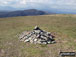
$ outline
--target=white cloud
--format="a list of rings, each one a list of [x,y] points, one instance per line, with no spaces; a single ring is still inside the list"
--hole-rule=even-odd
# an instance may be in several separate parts
[[[9,6],[18,7],[22,7],[26,4],[26,0],[0,0],[0,6]]]
[[[76,5],[76,0],[0,0],[0,6],[9,6],[18,7],[22,8],[20,7],[25,7],[28,1],[29,2],[42,3],[46,4],[50,7],[52,6],[50,5],[55,5],[54,8],[58,7],[59,5],[63,6],[67,6],[71,7]],[[76,8],[76,7],[72,7],[75,8]]]
[[[44,3],[48,4],[48,3],[52,4],[56,4],[60,5],[64,4],[62,5],[76,5],[76,0],[25,0],[28,2],[33,2],[40,3]]]
[[[20,4],[26,4],[26,0],[20,0],[20,2],[19,0]]]
[[[55,3],[59,5],[76,5],[76,0],[54,0]]]

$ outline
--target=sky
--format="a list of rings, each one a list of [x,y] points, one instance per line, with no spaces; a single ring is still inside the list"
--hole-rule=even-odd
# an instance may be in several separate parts
[[[25,7],[28,1],[29,2],[33,2],[46,4],[51,4],[49,6],[52,4],[57,5],[70,6],[76,6],[76,0],[0,0],[0,6],[8,6],[21,7],[19,6]],[[76,8],[76,7],[72,7],[75,8]]]
[[[46,5],[49,5],[47,6],[52,8],[59,9],[67,9],[76,10],[76,0],[0,0],[0,6],[8,6],[18,8],[25,8],[27,5],[27,3],[33,3],[31,2],[38,3]]]

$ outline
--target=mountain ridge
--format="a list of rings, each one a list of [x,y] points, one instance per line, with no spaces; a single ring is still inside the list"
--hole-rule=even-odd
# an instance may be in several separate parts
[[[39,15],[44,15],[49,13],[39,10],[33,9],[30,9],[26,10],[21,10],[8,12],[2,12],[4,13],[0,12],[0,18],[8,17],[12,17],[21,16],[32,16],[36,15],[34,16]]]

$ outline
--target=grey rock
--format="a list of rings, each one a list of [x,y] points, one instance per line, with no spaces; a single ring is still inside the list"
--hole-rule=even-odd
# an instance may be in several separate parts
[[[47,42],[43,42],[40,44],[47,44]]]
[[[46,33],[49,35],[52,33],[48,32]]]
[[[41,29],[37,26],[35,26],[34,30],[39,30]]]
[[[34,30],[34,32],[39,34],[41,31],[39,30]]]
[[[21,41],[28,42],[36,44],[38,43],[39,44],[46,44],[55,43],[55,41],[52,41],[53,39],[50,32],[45,32],[47,31],[42,30],[37,26],[32,30],[34,31],[28,32],[26,31],[19,35],[20,42]]]
[[[55,41],[50,42],[53,44],[57,42]]]
[[[30,40],[31,39],[27,39],[23,42],[29,42]]]
[[[41,36],[42,39],[48,40],[48,38],[44,36]]]
[[[35,43],[37,41],[34,37],[33,40]]]
[[[48,44],[51,44],[51,41],[47,41]]]

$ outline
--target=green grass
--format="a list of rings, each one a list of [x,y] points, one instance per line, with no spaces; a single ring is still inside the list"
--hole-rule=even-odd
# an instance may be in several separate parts
[[[5,18],[0,18],[0,57],[56,57],[60,56],[58,55],[61,49],[61,51],[76,51],[76,15],[47,15],[43,16],[29,16],[21,17]],[[36,25],[40,27],[41,29],[51,32],[54,36],[55,34],[55,39],[57,43],[53,44],[46,45],[32,44],[28,43],[20,42],[18,38],[18,34],[22,33],[22,32],[27,30],[30,31],[36,26]]]

